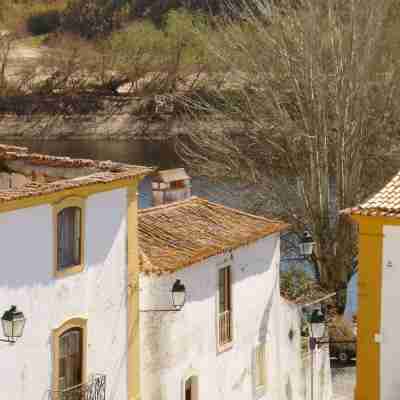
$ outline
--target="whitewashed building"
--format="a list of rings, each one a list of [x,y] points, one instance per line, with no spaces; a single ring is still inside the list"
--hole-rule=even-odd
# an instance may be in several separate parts
[[[286,228],[285,224],[251,215],[197,198],[190,198],[186,200],[139,211],[139,240],[142,260],[140,286],[141,328],[141,376],[143,400],[195,400],[300,399],[299,377],[301,370],[299,321],[294,308],[284,311],[279,291],[280,232]],[[178,278],[186,286],[186,303],[180,311],[157,311],[158,307],[165,308],[171,305],[171,287]],[[291,382],[289,370],[297,377]],[[297,364],[289,364],[298,356]]]
[[[134,400],[139,398],[139,360],[137,283],[138,279],[137,230],[137,184],[149,169],[116,163],[58,157],[30,153],[26,148],[0,145],[0,257],[1,263],[0,304],[5,310],[14,304],[23,312],[27,320],[23,336],[14,344],[0,343],[0,400],[73,400],[77,399],[104,400]]]

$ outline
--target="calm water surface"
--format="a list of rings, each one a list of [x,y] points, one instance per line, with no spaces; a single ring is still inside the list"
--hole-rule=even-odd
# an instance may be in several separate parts
[[[150,166],[156,166],[163,169],[168,168],[173,168],[181,165],[171,142],[159,141],[155,142],[149,141],[132,141],[128,142],[112,141],[108,141],[52,140],[24,140],[22,141],[2,141],[2,143],[13,144],[28,147],[31,151],[50,154],[60,156],[69,156],[75,158],[88,158],[100,160],[110,160],[120,162]]]

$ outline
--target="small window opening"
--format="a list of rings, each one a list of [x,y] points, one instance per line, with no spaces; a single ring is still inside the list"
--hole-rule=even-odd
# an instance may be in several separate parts
[[[83,360],[82,343],[82,329],[78,328],[72,328],[59,337],[59,347],[60,351],[59,356],[59,367],[58,386],[61,391],[66,391],[82,383]]]
[[[184,399],[187,400],[198,400],[198,379],[196,376],[192,376],[185,380],[185,388]]]
[[[173,189],[181,189],[186,187],[185,185],[185,181],[183,180],[177,180],[179,181],[174,181],[170,183],[170,188]]]
[[[78,207],[68,207],[59,212],[57,219],[57,268],[60,270],[71,267],[76,266],[81,264],[81,209]]]
[[[231,317],[232,319],[231,306],[231,271],[229,266],[219,270],[219,313],[218,317],[219,337],[219,345],[222,346],[232,342],[232,324]]]

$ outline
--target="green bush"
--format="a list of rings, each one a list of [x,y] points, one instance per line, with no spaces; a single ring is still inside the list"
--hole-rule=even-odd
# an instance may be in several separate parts
[[[199,14],[192,14],[183,10],[169,12],[161,28],[159,28],[149,20],[135,21],[126,28],[113,34],[109,41],[111,48],[108,52],[112,60],[112,70],[116,71],[133,83],[133,87],[140,87],[146,91],[162,93],[175,91],[179,85],[181,90],[186,85],[190,85],[196,81],[196,77],[199,72],[204,70],[203,65],[206,59],[206,47],[202,36],[199,32],[208,30],[207,21]]]
[[[24,34],[29,33],[36,35],[46,34],[57,30],[60,24],[60,17],[62,12],[66,6],[67,0],[22,0],[18,1],[14,0],[0,0],[0,23],[4,28],[19,34]]]
[[[34,35],[38,35],[47,34],[56,31],[60,26],[61,16],[59,10],[52,10],[29,16],[26,23],[28,32],[32,33]]]

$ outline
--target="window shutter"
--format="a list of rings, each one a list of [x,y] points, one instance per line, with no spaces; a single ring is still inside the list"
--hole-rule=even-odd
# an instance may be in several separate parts
[[[65,229],[65,214],[63,209],[58,215],[58,242],[57,246],[58,250],[58,268],[61,269],[64,267],[65,261],[65,244],[66,240]]]
[[[77,207],[64,208],[58,215],[57,220],[57,250],[58,254],[57,255],[58,269],[66,268],[80,264],[81,260],[81,209]]]
[[[219,345],[224,345],[230,343],[232,340],[232,324],[231,301],[231,276],[230,267],[229,266],[219,270],[219,310],[218,319],[219,341]]]
[[[74,264],[76,265],[80,264],[81,260],[80,261],[81,253],[81,231],[82,227],[81,226],[81,211],[79,208],[75,208],[74,211],[74,249],[73,247],[74,255]]]
[[[220,269],[219,272],[219,312],[221,313],[225,311],[225,279],[224,269]]]
[[[72,387],[82,383],[82,364],[83,360],[82,351],[82,333],[81,329],[74,329],[71,330],[64,333],[60,338],[60,349],[59,372],[59,386],[60,390],[67,390]]]

